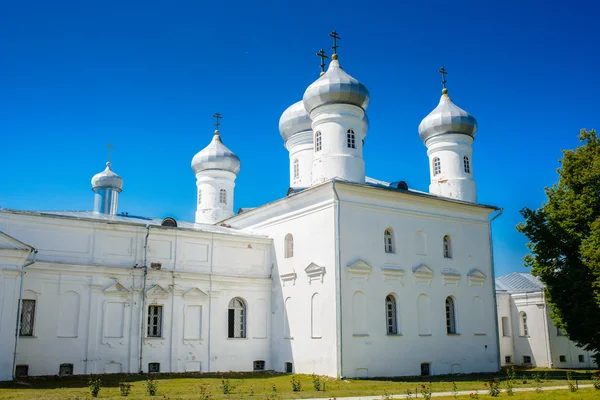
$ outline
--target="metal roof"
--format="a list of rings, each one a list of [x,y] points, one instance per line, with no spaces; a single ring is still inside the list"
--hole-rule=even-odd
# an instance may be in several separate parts
[[[528,273],[513,272],[513,273],[496,278],[495,286],[497,291],[504,291],[512,293],[523,292],[534,292],[543,290],[544,284],[536,277]]]

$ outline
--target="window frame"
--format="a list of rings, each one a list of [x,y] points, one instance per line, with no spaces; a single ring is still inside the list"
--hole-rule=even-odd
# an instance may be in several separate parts
[[[527,355],[524,355],[523,358],[523,363],[526,364],[532,364],[532,363],[531,359],[532,360],[531,356]]]
[[[456,304],[455,300],[452,296],[448,296],[445,301],[445,305],[446,327],[447,335],[454,335],[458,334],[457,326],[456,309]]]
[[[226,189],[220,189],[219,194],[219,203],[222,204],[227,204],[227,193]]]
[[[295,179],[299,179],[300,174],[299,165],[299,161],[297,157],[293,162],[293,178]]]
[[[399,334],[398,323],[398,312],[397,301],[396,297],[392,294],[388,294],[385,299],[385,307],[386,329],[386,334],[390,336],[397,335]]]
[[[525,337],[529,337],[529,333],[527,321],[527,313],[522,311],[519,315],[520,336]]]
[[[294,239],[292,233],[287,233],[284,239],[284,258],[293,258],[294,256]]]
[[[74,374],[74,364],[72,363],[61,363],[59,367],[59,371],[58,375],[61,376],[73,376]],[[64,368],[65,369],[70,369],[70,373],[63,373]]]
[[[199,189],[198,192],[197,199],[198,205],[201,205],[202,203],[202,189]]]
[[[35,299],[21,299],[21,314],[19,322],[19,337],[34,337],[35,329],[35,324],[36,308],[37,304]],[[30,328],[27,333],[23,331],[24,323],[23,323],[26,310],[27,307],[27,312],[30,313],[29,319],[30,321]],[[25,304],[33,304],[33,307],[28,306],[26,307]]]
[[[452,253],[452,240],[451,236],[447,234],[448,235],[444,235],[443,240],[443,257],[446,259],[452,259],[453,254]]]
[[[353,129],[348,129],[347,132],[347,147],[351,149],[356,149],[356,137],[355,133]]]
[[[17,364],[15,367],[15,377],[20,378],[29,376],[29,365],[27,364]],[[23,372],[24,370],[24,374]]]
[[[148,365],[148,373],[160,373],[160,363],[158,362],[149,362]],[[151,366],[155,366],[156,367],[154,371],[151,371]]]
[[[392,254],[396,253],[395,248],[395,234],[393,229],[389,228],[387,228],[384,232],[384,247],[385,253]]]
[[[321,151],[322,149],[322,135],[320,131],[317,131],[315,134],[315,153]]]
[[[585,363],[585,356],[583,355],[578,355],[578,361],[581,363]]]
[[[147,324],[146,335],[147,338],[163,338],[162,333],[162,329],[164,317],[164,310],[162,304],[150,304],[147,308],[147,316],[146,320]],[[156,321],[151,321],[151,319],[156,319]],[[160,311],[157,315],[156,310]],[[153,310],[153,312],[150,311]]]
[[[432,161],[432,166],[433,176],[437,176],[437,175],[441,174],[441,161],[439,157],[434,157]]]
[[[505,364],[512,364],[512,356],[508,355],[509,356],[505,356]]]
[[[469,156],[465,155],[463,157],[463,169],[465,173],[470,174],[471,172],[471,165]]]
[[[235,297],[230,300],[228,307],[228,339],[243,339],[247,338],[247,305],[244,299],[240,297]],[[235,324],[239,324],[237,328]]]
[[[568,362],[566,360],[566,356],[564,355],[559,355],[559,362],[564,363]]]
[[[253,371],[265,371],[266,364],[264,360],[257,360],[253,361]]]

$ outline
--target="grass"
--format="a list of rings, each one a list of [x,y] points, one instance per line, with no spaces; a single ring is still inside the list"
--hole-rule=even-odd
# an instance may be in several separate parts
[[[405,378],[360,379],[340,380],[324,377],[319,377],[325,386],[323,391],[316,391],[313,384],[313,378],[309,375],[294,375],[301,383],[301,392],[292,392],[291,375],[264,372],[260,373],[163,374],[152,374],[153,379],[158,380],[158,390],[156,398],[165,399],[199,399],[203,400],[266,399],[272,400],[317,397],[329,398],[353,396],[381,396],[385,393],[392,394],[405,394],[409,388],[413,393],[424,383],[430,384],[433,392],[452,391],[452,382],[456,382],[458,391],[478,391],[480,398],[488,397],[485,382],[495,377],[504,378],[506,374],[483,374],[457,375]],[[0,383],[0,399],[40,400],[45,399],[82,399],[91,398],[88,386],[89,376],[75,376],[67,378],[53,377],[28,378],[13,382]],[[105,375],[100,377],[103,383],[98,398],[109,399],[122,399],[119,390],[119,382],[123,380],[131,383],[131,393],[129,399],[149,399],[145,389],[146,375]],[[517,370],[515,388],[567,385],[565,370]],[[568,391],[537,393],[515,393],[514,398],[560,399],[564,398],[583,399],[600,398],[600,393],[583,389],[575,393],[575,397]],[[572,370],[572,378],[581,384],[590,383],[590,371]],[[228,381],[230,388],[230,394],[223,394],[222,380]],[[534,381],[533,374],[541,374],[540,382]],[[201,397],[203,391],[208,397]],[[508,396],[502,392],[502,397]]]
[[[595,400],[599,398],[600,394],[597,390],[592,388],[588,389],[581,389],[576,392],[571,392],[568,390],[545,391],[540,393],[532,392],[525,392],[515,393],[513,397],[508,397],[507,394],[503,393],[499,396],[507,399],[524,400],[561,400],[565,399],[580,400]],[[489,394],[479,391],[479,400],[488,399],[492,399]],[[456,399],[465,400],[472,400],[471,396],[460,396]],[[453,397],[442,397],[439,399],[444,399],[453,400]]]

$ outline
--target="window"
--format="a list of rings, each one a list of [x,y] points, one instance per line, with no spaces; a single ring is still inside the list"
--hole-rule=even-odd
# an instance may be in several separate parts
[[[470,161],[468,156],[464,156],[463,158],[464,170],[465,173],[469,173],[471,172],[470,165]]]
[[[451,238],[449,235],[445,235],[443,238],[443,252],[444,258],[452,258]]]
[[[427,376],[431,375],[431,372],[430,363],[422,363],[421,366],[421,376]]]
[[[219,199],[220,203],[225,204],[227,204],[227,194],[225,189],[221,189],[220,191],[220,195]]]
[[[162,306],[156,305],[152,305],[148,307],[148,318],[147,333],[147,337],[162,337]]]
[[[246,338],[246,309],[245,302],[240,298],[234,298],[229,302],[228,317],[228,338]]]
[[[582,363],[584,362],[584,355],[579,355],[578,357],[578,361]]]
[[[293,175],[294,179],[298,179],[299,177],[299,160],[297,159],[295,159],[293,163]]]
[[[566,356],[564,355],[560,355],[559,357],[559,361],[562,362],[566,362]]]
[[[347,147],[352,149],[356,149],[356,145],[355,134],[353,130],[351,129],[350,128],[347,132]]]
[[[502,324],[502,336],[506,337],[510,336],[509,327],[509,322],[508,317],[503,317],[501,318]]]
[[[384,244],[385,252],[388,253],[393,253],[395,252],[394,247],[394,237],[393,230],[392,230],[388,228],[388,229],[385,230],[384,235]]]
[[[20,336],[33,336],[34,321],[35,311],[35,300],[28,300],[22,299],[21,321]]]
[[[28,365],[17,365],[15,369],[15,376],[18,377],[27,377],[28,375]]]
[[[322,149],[322,143],[321,132],[319,131],[318,130],[315,134],[315,152],[321,151]]]
[[[201,204],[202,202],[202,190],[199,189],[198,192],[198,204]]]
[[[505,363],[508,364],[512,363],[512,357],[510,356],[505,356]]]
[[[528,315],[524,312],[521,312],[520,315],[520,335],[523,336],[528,336],[527,316]]]
[[[254,361],[253,364],[253,370],[256,371],[264,371],[265,369],[265,361],[260,360],[258,361]]]
[[[523,363],[526,364],[531,364],[531,356],[523,356]]]
[[[293,364],[290,362],[285,362],[284,368],[285,366],[285,372],[288,373],[293,373]]]
[[[292,235],[288,233],[285,237],[284,241],[285,249],[285,258],[289,258],[293,257],[294,247],[293,241],[293,237]]]
[[[396,300],[393,295],[388,295],[385,299],[386,318],[387,334],[392,335],[398,334],[397,319],[397,315]]]
[[[451,297],[447,297],[445,302],[446,312],[446,320],[447,334],[457,334],[456,326],[455,313],[455,308],[454,299]]]
[[[148,364],[148,372],[151,373],[159,373],[160,371],[160,363],[154,362]]]
[[[557,336],[564,336],[564,331],[559,328],[557,328]]]
[[[433,175],[435,176],[441,173],[441,163],[439,158],[437,157],[435,157],[432,162],[433,166]]]
[[[73,375],[73,364],[69,364],[65,363],[67,364],[61,364],[59,368],[59,376],[69,376]]]

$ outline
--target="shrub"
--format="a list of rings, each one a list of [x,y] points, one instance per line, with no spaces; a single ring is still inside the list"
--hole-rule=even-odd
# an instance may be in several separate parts
[[[489,388],[488,389],[491,397],[497,397],[499,396],[501,391],[500,388],[500,384],[498,379],[494,377],[494,379],[487,381],[489,382],[484,385]]]
[[[119,382],[119,386],[120,394],[121,396],[126,397],[130,394],[131,390],[131,384],[123,380]]]
[[[319,376],[313,373],[311,376],[312,378],[312,382],[315,390],[317,391],[321,391],[322,387],[321,381]]]
[[[592,376],[592,382],[593,386],[596,390],[600,390],[600,373],[598,373]]]
[[[274,384],[273,383],[271,388],[273,393],[276,393],[277,391],[277,386]]]
[[[412,392],[410,388],[406,390],[406,399],[411,400],[412,398]]]
[[[296,375],[292,375],[291,383],[292,389],[295,392],[300,392],[301,390],[301,382],[294,376]]]
[[[509,396],[514,396],[514,391],[513,387],[514,381],[509,378],[507,378],[506,383],[506,392],[508,395]]]
[[[453,381],[452,384],[452,390],[453,398],[456,399],[458,398],[458,390],[456,382]]]
[[[207,385],[200,385],[199,389],[200,395],[200,400],[210,400],[212,397],[210,393]]]
[[[89,389],[92,397],[98,397],[99,392],[101,389],[101,379],[99,378],[94,378],[93,376],[89,378],[88,385]]]
[[[476,390],[474,393],[470,393],[469,395],[470,399],[478,400],[479,398],[478,393]]]
[[[576,392],[578,390],[578,386],[577,385],[573,383],[571,370],[570,372],[569,370],[566,375],[567,375],[568,386],[570,391],[572,392]],[[537,389],[536,390],[537,392]]]
[[[428,385],[421,384],[421,387],[420,392],[422,396],[425,400],[430,400],[432,396],[431,385],[431,383]]]
[[[158,386],[158,380],[154,379],[153,378],[148,376],[145,385],[146,391],[149,396],[154,396],[157,394]]]
[[[220,385],[223,394],[229,394],[231,393],[233,388],[232,387],[230,383],[229,379],[222,379],[221,385]]]

